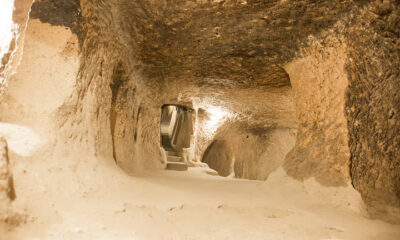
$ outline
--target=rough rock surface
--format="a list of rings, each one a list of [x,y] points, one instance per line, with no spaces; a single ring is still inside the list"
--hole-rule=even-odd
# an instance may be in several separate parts
[[[348,44],[351,49],[346,67],[349,77],[349,84],[346,96],[346,113],[349,136],[349,143],[351,155],[351,174],[353,186],[361,193],[369,208],[371,214],[376,215],[382,212],[392,220],[400,222],[400,93],[400,1],[375,1],[369,8],[362,12],[358,18],[353,22],[354,27],[348,30]]]
[[[13,37],[9,46],[8,52],[5,53],[4,56],[0,55],[1,64],[0,65],[0,99],[7,86],[7,82],[12,79],[21,60],[23,52],[25,36],[26,25],[29,18],[28,14],[33,0],[14,0],[14,10],[12,14],[12,20],[17,28],[12,29],[12,37]],[[2,32],[2,34],[11,34],[9,33]]]
[[[310,46],[302,51],[302,56],[286,65],[286,69],[291,80],[298,121],[298,133],[295,148],[288,154],[285,169],[290,175],[303,180],[313,176],[320,182],[327,185],[346,185],[350,180],[349,172],[350,158],[348,143],[348,137],[347,124],[344,112],[345,102],[345,93],[347,86],[347,75],[344,68],[347,58],[347,49],[341,38],[335,32],[319,42],[310,38]]]
[[[207,163],[209,167],[217,171],[219,175],[224,176],[229,176],[233,171],[233,154],[232,150],[225,140],[214,140],[208,147],[205,151],[202,160],[202,162]]]
[[[247,128],[245,123],[227,123],[221,127],[211,143],[207,142],[209,144],[202,157],[202,161],[208,164],[209,167],[217,171],[220,176],[227,176],[233,173],[235,177],[258,180],[266,180],[270,174],[283,165],[285,161],[285,157],[289,151],[293,148],[296,137],[296,130],[288,128],[265,129],[263,128]]]
[[[9,207],[10,202],[16,198],[13,181],[8,154],[8,149],[6,140],[2,137],[0,137],[0,221],[4,221],[8,214],[7,212]]]
[[[235,156],[234,171],[236,177],[257,180],[266,180],[270,174],[280,167],[282,167],[285,162],[285,157],[287,154],[294,146],[296,135],[296,130],[287,128],[279,129],[280,128],[268,130],[262,129],[263,133],[261,136],[258,132],[251,131],[234,138],[235,140]]]
[[[80,25],[80,0],[59,0],[55,1],[47,0],[37,0],[33,2],[31,7],[30,16],[33,19],[39,19],[43,23],[48,23],[55,26],[62,26],[67,27],[75,34],[79,35]]]

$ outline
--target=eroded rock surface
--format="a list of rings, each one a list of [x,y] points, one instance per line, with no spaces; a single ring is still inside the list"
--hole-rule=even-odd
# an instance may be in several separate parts
[[[231,174],[233,171],[233,156],[234,158],[233,152],[231,148],[226,141],[222,140],[214,140],[208,147],[204,153],[202,160],[202,162],[207,163],[209,167],[217,171],[219,175],[223,176],[227,176]]]
[[[8,154],[8,149],[6,140],[2,137],[0,137],[0,221],[4,221],[8,217],[9,205],[15,198],[16,196],[14,188],[13,181]]]
[[[395,217],[391,220],[400,221],[400,108],[400,7],[399,1],[375,1],[354,23],[354,28],[349,30],[349,46],[352,50],[349,55],[346,66],[349,78],[349,84],[346,96],[346,113],[349,136],[349,143],[351,155],[351,174],[353,185],[362,195],[364,199],[370,207],[370,212],[377,216],[380,211]]]
[[[245,123],[238,123],[230,124],[228,123],[219,130],[214,139],[208,146],[203,155],[202,161],[208,164],[209,167],[217,171],[219,175],[224,176],[233,175],[238,178],[243,178],[257,180],[266,180],[270,174],[285,164],[285,157],[289,151],[293,148],[296,137],[296,130],[288,128],[278,128],[274,129],[256,128],[249,126]]]
[[[347,75],[344,68],[347,60],[347,48],[341,37],[334,33],[320,41],[311,40],[311,46],[302,51],[302,56],[288,64],[285,68],[289,74],[293,90],[299,129],[295,146],[288,155],[285,164],[285,168],[290,175],[303,180],[313,176],[320,182],[327,185],[345,185],[351,181],[349,176],[350,154],[348,144],[348,137],[347,124],[344,111],[345,103],[345,94],[347,87]]]

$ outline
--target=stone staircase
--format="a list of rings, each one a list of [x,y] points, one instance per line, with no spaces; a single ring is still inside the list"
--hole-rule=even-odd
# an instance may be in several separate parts
[[[175,151],[168,150],[167,152],[166,150],[167,158],[167,162],[166,169],[169,170],[184,171],[188,168],[186,163],[184,162],[183,161],[182,157],[178,156],[177,152]]]

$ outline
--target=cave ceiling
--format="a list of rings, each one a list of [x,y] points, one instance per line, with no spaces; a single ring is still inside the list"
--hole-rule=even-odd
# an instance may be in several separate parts
[[[79,1],[57,1],[41,0],[33,5],[31,16],[54,25],[64,25],[80,36],[81,43],[86,40],[85,51],[91,51],[96,45],[84,38],[110,45],[118,41],[127,48],[130,52],[120,52],[134,59],[126,71],[128,75],[133,72],[140,72],[144,83],[153,91],[157,91],[158,98],[150,97],[147,101],[159,104],[178,102],[189,102],[196,98],[206,100],[209,104],[221,106],[235,113],[244,121],[252,120],[257,127],[296,127],[296,116],[291,102],[290,79],[283,66],[294,59],[301,49],[306,48],[309,36],[321,36],[341,19],[347,17],[354,6],[366,2],[345,0],[329,1],[302,0],[298,1],[280,0],[127,0],[114,1],[80,0],[83,15],[77,7]],[[85,22],[80,32],[76,26],[79,21]],[[68,17],[61,19],[57,17],[57,12]]]
[[[290,93],[290,79],[283,66],[295,58],[297,53],[303,48],[307,47],[307,38],[311,35],[317,36],[323,34],[341,18],[347,16],[352,5],[362,2],[344,1],[278,1],[274,0],[224,1],[199,1],[178,0],[174,1],[123,1],[117,6],[123,19],[120,26],[122,31],[129,34],[127,42],[135,51],[136,64],[150,80],[159,84],[166,94],[180,88],[180,97],[189,101],[192,96],[208,100],[211,104],[222,106],[235,112],[246,121],[253,120],[253,125],[264,127],[296,127],[296,119]]]

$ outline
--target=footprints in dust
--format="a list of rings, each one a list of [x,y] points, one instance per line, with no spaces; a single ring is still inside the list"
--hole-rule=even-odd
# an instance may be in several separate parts
[[[257,206],[249,208],[250,207],[234,206],[226,204],[204,205],[199,205],[181,204],[160,206],[152,205],[141,204],[123,203],[121,207],[114,211],[115,214],[122,214],[138,212],[149,212],[156,213],[154,212],[165,213],[188,213],[188,214],[196,212],[211,212],[215,214],[224,214],[229,213],[237,215],[245,215],[258,216],[267,220],[272,219],[276,220],[277,219],[286,218],[296,213],[290,209],[270,208],[262,206],[258,207]],[[341,231],[340,228],[331,227],[330,230]]]
[[[174,206],[162,206],[164,207],[149,205],[143,204],[139,204],[123,203],[121,207],[114,211],[115,214],[119,214],[131,212],[140,211],[151,211],[168,212],[172,212],[178,210],[182,210],[186,207],[184,206],[186,205],[182,204]]]
[[[182,204],[181,206],[177,207],[170,207],[169,206],[168,211],[172,212],[170,211],[180,210],[184,209],[184,205]]]
[[[226,204],[204,205],[192,205],[188,204],[166,205],[162,206],[142,204],[123,203],[122,206],[115,210],[114,211],[115,214],[124,214],[131,213],[140,212],[179,213],[186,213],[190,214],[196,212],[211,212],[215,214],[226,214],[228,213],[237,215],[241,215],[258,216],[262,218],[269,219],[273,219],[286,218],[296,213],[290,209],[286,209],[259,207],[250,207],[234,206]],[[338,231],[339,228],[332,227],[332,229],[336,229]]]
[[[265,209],[264,212],[264,217],[270,219],[284,218],[290,216],[294,214],[294,212],[288,209],[281,209],[275,208],[271,208],[269,209]]]

